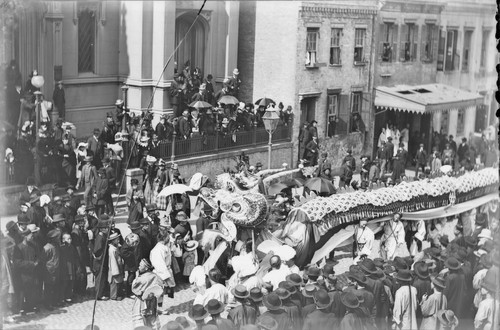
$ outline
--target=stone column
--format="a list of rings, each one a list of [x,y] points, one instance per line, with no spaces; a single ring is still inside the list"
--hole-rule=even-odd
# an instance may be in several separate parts
[[[225,67],[225,76],[232,76],[233,69],[237,67],[238,51],[238,37],[239,15],[239,2],[235,1],[226,1],[225,6],[226,13],[228,16],[228,22],[226,42]]]

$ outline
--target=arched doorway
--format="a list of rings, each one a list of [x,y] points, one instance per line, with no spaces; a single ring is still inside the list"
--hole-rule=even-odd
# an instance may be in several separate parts
[[[190,30],[183,43],[176,52],[175,57],[177,64],[177,68],[180,73],[185,66],[185,64],[188,60],[193,71],[196,66],[201,69],[203,74],[205,74],[205,62],[207,45],[208,25],[203,17],[199,17],[192,29]],[[196,13],[187,13],[183,14],[176,19],[176,34],[175,45],[178,45],[179,43],[186,34],[196,17]]]

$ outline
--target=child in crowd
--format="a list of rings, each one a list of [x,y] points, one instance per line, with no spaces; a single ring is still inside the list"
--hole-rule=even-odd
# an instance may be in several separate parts
[[[185,251],[183,254],[182,259],[184,265],[183,274],[185,277],[189,277],[189,276],[194,268],[197,264],[197,252],[196,250],[198,246],[198,242],[193,240],[191,240],[186,242],[184,247]]]

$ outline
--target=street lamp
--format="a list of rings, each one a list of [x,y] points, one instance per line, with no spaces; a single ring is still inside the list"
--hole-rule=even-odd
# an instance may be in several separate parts
[[[271,157],[272,139],[272,135],[276,129],[280,118],[277,112],[274,107],[268,107],[265,112],[262,118],[265,128],[269,135],[268,152],[268,169],[272,168],[271,167]]]
[[[41,108],[42,96],[43,94],[39,91],[34,92],[36,97],[35,110],[35,116],[36,114],[35,121],[36,128],[35,135],[35,142],[36,140],[35,148],[38,148],[38,143],[40,139],[39,132],[40,122]],[[40,161],[35,153],[34,170],[34,175],[37,186],[41,184],[41,174]],[[44,78],[40,75],[32,76],[31,83],[36,88],[40,89],[44,86]]]

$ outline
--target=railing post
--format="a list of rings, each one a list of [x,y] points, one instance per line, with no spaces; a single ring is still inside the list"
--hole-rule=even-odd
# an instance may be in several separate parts
[[[172,136],[172,140],[171,157],[171,162],[173,163],[175,160],[175,146],[176,138],[177,134],[175,130],[174,131]]]
[[[293,125],[293,116],[289,116],[287,128],[288,128],[288,137],[290,141],[292,139]]]
[[[257,122],[254,117],[253,126],[253,145],[255,146],[257,142],[256,134],[257,128]]]

